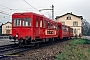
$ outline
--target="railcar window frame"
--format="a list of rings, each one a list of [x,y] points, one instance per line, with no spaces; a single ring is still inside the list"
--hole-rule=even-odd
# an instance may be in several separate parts
[[[46,28],[46,25],[47,21],[45,19],[44,21],[44,28]]]
[[[62,24],[62,28],[64,31],[65,28]]]
[[[61,22],[63,26],[64,24],[65,26],[65,22]]]
[[[12,26],[21,26],[21,18],[14,18],[14,25]]]
[[[40,21],[40,27],[44,26],[43,25],[42,26],[43,22],[41,18]]]
[[[68,27],[66,25],[66,31],[68,31]]]
[[[38,27],[39,21],[38,23],[39,19],[37,17],[36,20],[36,27]]]
[[[61,29],[61,27],[62,26],[58,25],[58,29]]]
[[[31,26],[31,18],[23,18],[22,26]]]
[[[74,33],[73,32],[73,28],[70,28],[70,32]]]
[[[54,25],[56,26],[56,30],[58,30],[58,24]]]
[[[52,23],[48,22],[48,28],[51,28],[51,24]]]

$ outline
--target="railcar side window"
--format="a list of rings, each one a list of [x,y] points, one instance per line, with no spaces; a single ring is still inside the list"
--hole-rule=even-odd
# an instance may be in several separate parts
[[[58,25],[56,23],[55,27],[56,25],[56,29],[58,29]]]
[[[38,18],[36,18],[36,27],[38,27]]]
[[[70,32],[74,33],[73,32],[73,28],[70,28]]]
[[[46,28],[46,20],[44,20],[44,28]]]
[[[61,28],[59,24],[58,27],[59,30]]]
[[[21,22],[20,18],[15,18],[14,21],[14,26],[21,26]]]
[[[24,18],[23,21],[23,26],[31,26],[31,19],[29,18]]]
[[[65,30],[65,26],[62,26],[62,29]]]
[[[68,31],[68,27],[66,27],[66,31]]]
[[[50,22],[48,22],[48,28],[52,27],[51,26]]]
[[[53,23],[51,23],[51,28],[53,28]]]
[[[40,20],[40,27],[42,27],[42,20]]]

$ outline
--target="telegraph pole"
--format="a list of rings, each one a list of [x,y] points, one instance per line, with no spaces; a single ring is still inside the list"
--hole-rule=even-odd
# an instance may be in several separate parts
[[[54,21],[54,6],[52,4],[52,9],[43,9],[39,10],[40,12],[44,10],[52,10],[52,18]]]

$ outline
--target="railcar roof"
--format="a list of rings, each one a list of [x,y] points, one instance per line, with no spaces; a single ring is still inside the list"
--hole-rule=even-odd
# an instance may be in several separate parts
[[[17,13],[12,14],[15,15],[22,15],[20,14],[29,15],[33,15],[44,16],[42,15],[31,12],[19,12]]]
[[[17,13],[12,14],[15,15],[34,15],[42,17],[46,19],[50,19],[48,20],[54,22],[57,22],[43,15],[34,13],[32,12],[19,12]]]

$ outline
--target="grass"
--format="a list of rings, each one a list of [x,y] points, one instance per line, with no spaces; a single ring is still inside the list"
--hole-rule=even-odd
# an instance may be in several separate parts
[[[75,39],[70,42],[71,45],[74,45],[77,44],[75,45],[80,44],[90,44],[90,40],[86,39]]]
[[[58,55],[57,55],[55,60],[90,60],[90,51],[87,46],[84,46],[84,44],[90,44],[90,41],[86,39],[75,39],[71,41],[69,45],[64,47],[64,51],[60,51],[62,52]]]

